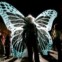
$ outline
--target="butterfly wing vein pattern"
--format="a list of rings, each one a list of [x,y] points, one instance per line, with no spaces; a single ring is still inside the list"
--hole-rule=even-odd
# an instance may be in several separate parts
[[[11,33],[11,47],[12,45],[14,50],[13,51],[15,50],[17,53],[17,57],[21,57],[24,55],[21,53],[26,52],[27,52],[26,49],[26,45],[22,42],[22,38],[23,26],[25,25],[24,21],[25,23],[25,18],[23,14],[20,12],[14,7],[8,3],[4,2],[0,2],[0,15],[2,18],[5,24],[9,31],[10,29]],[[41,54],[41,52],[45,54],[47,54],[47,53],[51,48],[52,44],[52,40],[50,35],[49,32],[50,31],[54,20],[57,16],[57,12],[54,10],[51,9],[43,11],[40,15],[37,16],[33,22],[36,26],[38,30],[38,45],[40,52]]]

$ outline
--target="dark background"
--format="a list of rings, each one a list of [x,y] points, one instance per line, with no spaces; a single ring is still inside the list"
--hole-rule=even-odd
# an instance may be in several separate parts
[[[61,1],[49,0],[40,0],[42,1],[38,0],[34,1],[36,0],[28,0],[30,1],[26,0],[0,0],[0,1],[4,1],[9,3],[19,10],[23,15],[24,13],[24,16],[28,16],[26,15],[30,14],[35,17],[39,15],[42,11],[49,9],[54,9],[58,12],[58,16],[55,20],[53,24],[57,23],[57,29],[60,30],[62,29],[62,5]]]
[[[15,7],[26,16],[29,14],[31,14],[36,17],[38,14],[47,9],[54,9],[58,11],[59,11],[59,7],[61,3],[57,1],[53,0],[52,1],[50,0],[35,0],[37,1],[33,0],[0,0],[3,1],[7,2]]]

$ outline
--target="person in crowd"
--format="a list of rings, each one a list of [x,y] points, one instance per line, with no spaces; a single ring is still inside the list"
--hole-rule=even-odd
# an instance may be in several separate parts
[[[8,33],[7,34],[5,42],[5,53],[6,51],[5,55],[8,59],[10,55],[10,32]]]
[[[0,30],[0,56],[2,57],[4,53],[4,50],[2,42],[2,32]]]
[[[60,49],[58,54],[58,58],[61,62],[62,60],[62,31],[61,29],[60,35],[59,39],[60,37],[60,47],[59,45]]]
[[[53,49],[56,51],[58,51],[58,61],[60,62],[61,58],[61,40],[62,42],[61,37],[61,31],[57,30],[55,25],[54,28],[54,29],[52,37],[53,37]]]

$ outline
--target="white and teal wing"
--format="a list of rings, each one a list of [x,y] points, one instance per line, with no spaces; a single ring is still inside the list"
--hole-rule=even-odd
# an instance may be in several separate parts
[[[38,31],[38,38],[39,46],[40,50],[39,48],[40,52],[41,52],[45,55],[47,55],[49,50],[51,49],[52,45],[53,44],[52,39],[49,33],[50,29],[51,30],[54,19],[57,17],[57,12],[54,10],[50,9],[48,10],[47,10],[43,12],[36,18],[35,23],[37,27]]]
[[[12,42],[11,48],[13,45],[13,51],[15,54],[15,50],[17,52],[16,55],[18,58],[20,56],[21,58],[22,54],[23,50],[24,52],[24,46],[22,44],[22,36],[23,28],[22,28],[24,25],[24,16],[14,7],[8,3],[4,2],[0,2],[0,15],[2,18],[7,28],[7,29],[11,31],[11,44]],[[18,55],[19,55],[19,56],[18,57]]]

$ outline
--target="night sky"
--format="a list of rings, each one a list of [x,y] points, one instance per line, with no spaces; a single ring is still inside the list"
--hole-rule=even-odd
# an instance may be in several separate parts
[[[45,1],[47,0],[40,0],[42,1],[38,0],[34,1],[35,0],[31,1],[33,0],[26,1],[28,0],[0,0],[1,1],[5,1],[9,3],[19,10],[23,15],[24,13],[24,16],[28,16],[26,15],[30,14],[35,17],[39,15],[42,11],[49,9],[55,9],[58,13],[58,17],[55,19],[54,24],[57,23],[58,23],[57,29],[62,29],[61,27],[62,25],[62,21],[61,23],[62,19],[61,17],[62,15],[62,10],[61,12],[62,8],[61,10],[62,7],[61,2],[53,0],[52,1],[50,0]]]
[[[2,0],[0,1],[5,1],[9,3],[15,7],[26,16],[29,14],[31,14],[36,17],[36,16],[42,12],[43,11],[49,9],[54,9],[58,11],[59,11],[59,7],[57,7],[61,4],[59,2],[57,5],[57,1],[52,1],[54,0],[50,1],[52,0],[48,1],[50,0],[45,1],[47,0],[40,0],[42,1],[38,0],[34,1],[35,0],[31,1],[33,0],[26,1],[28,0]]]

